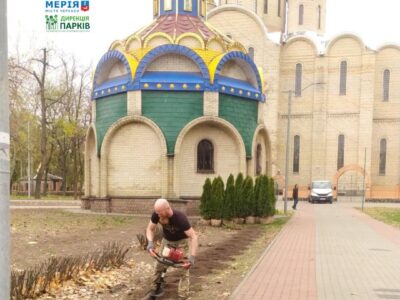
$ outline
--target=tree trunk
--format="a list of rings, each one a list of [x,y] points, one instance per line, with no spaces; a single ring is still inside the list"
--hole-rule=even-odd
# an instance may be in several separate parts
[[[45,47],[43,50],[43,59],[41,60],[42,66],[42,73],[40,79],[35,72],[34,75],[37,80],[39,84],[40,90],[41,119],[41,141],[40,145],[41,161],[39,169],[37,173],[36,182],[35,195],[35,199],[40,199],[41,193],[41,183],[46,166],[47,162],[47,153],[46,149],[47,143],[47,111],[45,93],[45,84],[47,64],[47,50]]]
[[[74,176],[73,174],[74,182],[74,198],[76,201],[78,194],[78,183],[79,177],[78,179],[77,161],[77,141],[76,143],[77,138],[75,135],[74,140],[73,146],[74,156],[74,161],[73,168]]]

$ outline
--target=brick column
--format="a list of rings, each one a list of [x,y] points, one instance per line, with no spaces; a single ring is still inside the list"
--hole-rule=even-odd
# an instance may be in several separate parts
[[[218,116],[219,112],[219,93],[217,92],[210,92],[206,91],[204,92],[203,105],[203,112],[204,116]]]
[[[129,91],[127,94],[127,112],[128,116],[133,116],[131,115],[140,116],[142,115],[142,95],[141,90],[137,91]]]
[[[166,195],[165,196],[163,192],[163,197],[165,197],[169,199],[173,198],[177,198],[177,192],[174,187],[175,186],[174,184],[176,180],[175,177],[174,166],[175,160],[175,156],[172,156],[172,155],[167,157],[166,162],[167,167],[166,168],[166,172],[164,172],[165,176],[163,178],[163,187],[166,189],[164,190]]]
[[[92,117],[92,122],[95,123],[96,119],[96,100],[92,100],[91,103],[92,112],[91,110]]]

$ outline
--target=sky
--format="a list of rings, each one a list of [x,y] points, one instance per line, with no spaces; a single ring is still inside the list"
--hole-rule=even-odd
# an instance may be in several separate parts
[[[45,21],[45,0],[7,0],[8,10],[8,46],[10,54],[16,53],[17,49],[21,53],[47,46],[51,46],[64,52],[74,54],[82,64],[92,64],[94,67],[106,51],[113,41],[127,37],[152,21],[152,0],[103,0],[89,1],[90,7],[88,13],[91,26],[90,32],[46,32]],[[400,0],[327,0],[326,38],[330,38],[344,32],[353,32],[362,38],[366,46],[375,49],[385,44],[392,43],[400,45],[400,18],[397,14],[400,10]]]

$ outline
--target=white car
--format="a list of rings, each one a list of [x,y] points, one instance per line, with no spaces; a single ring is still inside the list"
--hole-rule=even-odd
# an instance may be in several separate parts
[[[311,183],[310,190],[309,202],[313,203],[318,202],[328,202],[332,204],[333,200],[333,191],[331,182],[326,180],[317,180],[319,181],[314,181]]]

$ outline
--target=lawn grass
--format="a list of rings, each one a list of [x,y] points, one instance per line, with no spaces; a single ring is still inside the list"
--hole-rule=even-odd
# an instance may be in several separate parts
[[[389,224],[394,226],[400,228],[400,208],[388,208],[376,207],[374,208],[364,208],[364,213],[368,214],[370,216],[387,224]]]

